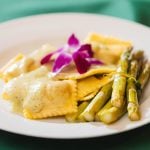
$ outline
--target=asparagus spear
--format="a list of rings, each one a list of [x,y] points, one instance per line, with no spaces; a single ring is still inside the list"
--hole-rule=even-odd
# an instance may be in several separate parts
[[[145,86],[149,78],[150,74],[150,66],[149,62],[146,62],[144,63],[142,68],[143,68],[141,73],[138,79],[138,81],[140,84],[141,89],[142,91]]]
[[[118,74],[114,76],[113,88],[111,100],[112,105],[116,107],[120,108],[122,107],[124,103],[124,99],[126,84],[126,77],[120,74],[122,73],[126,74],[128,69],[129,59],[130,54],[131,50],[127,50],[129,51],[126,51],[122,54],[119,65],[117,71]]]
[[[138,95],[136,87],[136,81],[133,79],[136,79],[141,68],[143,60],[143,53],[144,55],[143,51],[140,51],[140,50],[133,53],[132,58],[131,65],[130,63],[129,73],[131,77],[129,77],[127,83],[127,87],[126,91],[128,104],[127,106],[128,114],[129,119],[133,121],[140,120],[141,116],[140,113],[138,99]]]
[[[78,107],[78,111],[75,113],[66,115],[65,117],[66,121],[71,122],[82,121],[82,119],[78,117],[80,116],[80,115],[88,105],[90,103],[86,101],[84,102],[82,102]]]
[[[103,87],[102,88],[98,94],[97,94],[86,108],[82,113],[83,114],[81,114],[86,121],[93,121],[96,113],[100,110],[110,97],[112,92],[112,82],[111,82],[107,84]]]
[[[95,121],[100,121],[100,116],[99,118],[100,114],[101,114],[107,110],[112,107],[111,100],[109,100],[104,106],[104,107],[97,112],[95,116]]]
[[[138,65],[137,78],[141,72],[141,70],[143,63],[144,55],[144,51],[140,50],[137,51],[132,54],[132,60],[137,60],[138,61]]]
[[[126,101],[121,108],[116,107],[112,106],[111,101],[109,101],[104,107],[103,109],[99,111],[97,115],[98,119],[106,124],[110,124],[118,120],[126,111]]]
[[[136,89],[136,85],[135,80],[137,76],[138,70],[138,61],[136,60],[132,60],[130,65],[129,72],[129,73],[131,77],[128,78],[127,83],[127,87],[126,91],[128,104],[127,106],[128,114],[129,119],[134,121],[139,120],[140,120],[140,115],[141,117],[140,113],[139,108],[138,98]]]
[[[137,84],[138,88],[138,97],[140,98],[142,94],[142,92],[149,78],[150,74],[150,66],[149,62],[146,62],[146,60],[143,64],[141,73],[140,73]]]

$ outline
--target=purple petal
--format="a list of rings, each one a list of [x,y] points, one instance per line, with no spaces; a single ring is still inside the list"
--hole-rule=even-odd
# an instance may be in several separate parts
[[[50,59],[54,53],[49,53],[51,54],[48,54],[44,57],[42,59],[40,63],[43,65],[44,64],[48,63]]]
[[[57,50],[48,54],[42,58],[40,63],[43,65],[44,64],[48,63],[52,56],[57,53],[61,52],[63,49],[64,48],[61,48]]]
[[[88,57],[93,57],[93,52],[90,44],[85,44],[81,45],[81,46],[78,50],[78,51],[82,51],[86,52]]]
[[[90,63],[91,64],[99,65],[103,65],[105,64],[101,61],[94,58],[89,58],[91,59],[87,59]]]
[[[58,73],[66,66],[70,64],[72,60],[72,56],[70,54],[66,53],[62,53],[64,52],[60,53],[60,54],[57,58],[54,63],[53,72]]]
[[[78,46],[79,45],[79,41],[75,36],[73,33],[69,38],[68,41],[68,45],[71,46]]]
[[[77,69],[80,74],[82,74],[86,72],[87,72],[88,68],[89,70],[90,65],[89,61],[84,58],[84,54],[83,56],[82,53],[81,53],[78,51],[73,54],[73,59],[75,63]]]

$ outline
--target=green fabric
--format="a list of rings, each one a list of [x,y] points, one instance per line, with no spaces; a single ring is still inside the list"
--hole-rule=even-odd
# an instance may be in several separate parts
[[[87,12],[114,16],[131,20],[150,26],[150,0],[0,0],[0,20],[1,22],[15,18],[32,15],[45,13],[60,12]],[[34,149],[38,150],[49,149],[67,149],[65,148],[74,149],[101,149],[108,150],[106,149],[117,150],[149,150],[150,148],[150,126],[147,125],[129,132],[122,133],[118,135],[114,135],[106,137],[82,140],[70,140],[72,141],[64,140],[57,140],[43,139],[24,136],[14,134],[3,131],[0,131],[0,150],[23,150]]]
[[[150,26],[150,0],[0,0],[0,21],[4,21],[15,18],[25,16],[44,13],[61,12],[86,12],[102,14],[114,16],[123,18],[139,22],[144,24]]]

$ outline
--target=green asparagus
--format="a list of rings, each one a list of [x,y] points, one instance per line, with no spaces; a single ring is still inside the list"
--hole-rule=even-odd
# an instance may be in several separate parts
[[[145,86],[149,78],[150,74],[150,66],[149,62],[145,62],[143,65],[143,68],[141,73],[138,79],[138,81],[140,84],[141,89],[142,91]]]
[[[128,78],[127,82],[127,86],[126,90],[127,98],[128,106],[127,104],[128,115],[129,119],[134,121],[139,120],[140,120],[140,115],[141,117],[140,113],[138,99],[136,88],[136,85],[135,80],[137,76],[138,72],[138,61],[136,60],[132,60],[130,66],[129,71],[129,75],[132,76]]]
[[[121,108],[123,106],[124,102],[124,98],[126,86],[126,77],[120,74],[126,74],[128,70],[129,60],[130,52],[132,51],[125,51],[122,55],[120,61],[117,71],[118,75],[117,73],[114,77],[113,88],[111,100],[112,105],[116,107]]]
[[[106,124],[110,124],[118,120],[121,116],[125,114],[126,110],[126,102],[123,104],[121,108],[115,107],[111,105],[111,101],[109,101],[104,107],[103,109],[99,111],[97,115],[98,119],[99,120],[105,123]]]
[[[138,97],[140,98],[142,94],[142,92],[149,78],[150,74],[150,66],[149,62],[144,61],[146,62],[143,63],[142,70],[137,81],[138,93]]]
[[[132,54],[132,60],[137,60],[138,61],[138,65],[137,78],[141,72],[141,70],[143,63],[144,55],[144,51],[140,50],[137,51]]]
[[[104,112],[110,108],[112,107],[111,100],[109,100],[104,106],[104,107],[97,112],[95,116],[95,121],[100,121],[100,117],[99,119],[100,114]]]
[[[107,84],[103,87],[102,88],[98,94],[97,94],[86,108],[82,113],[83,114],[81,114],[86,121],[93,121],[96,113],[100,110],[110,97],[112,92],[112,82],[111,82]]]
[[[82,102],[78,107],[78,111],[75,113],[69,114],[65,116],[66,121],[71,122],[81,121],[81,118],[79,118],[80,115],[88,105],[90,103],[86,101],[84,102]]]

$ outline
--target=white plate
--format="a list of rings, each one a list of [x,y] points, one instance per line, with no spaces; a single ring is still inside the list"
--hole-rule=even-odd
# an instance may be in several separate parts
[[[61,14],[53,14],[34,16],[3,23],[0,26],[0,66],[6,63],[9,59],[20,51],[24,52],[28,52],[38,47],[42,44],[49,42],[55,45],[59,45],[65,42],[68,36],[73,32],[81,39],[84,39],[88,32],[92,31],[97,32],[108,35],[112,35],[126,40],[132,40],[136,48],[140,49],[144,49],[148,57],[150,57],[150,51],[149,53],[150,45],[150,29],[139,24],[134,23],[110,17],[105,16],[88,14],[70,13],[63,13]],[[142,99],[141,109],[142,113],[142,119],[136,122],[132,122],[125,116],[117,122],[113,124],[108,126],[101,123],[67,123],[62,119],[29,120],[25,119],[22,117],[9,111],[7,102],[0,99],[0,129],[20,134],[28,135],[37,137],[66,139],[75,138],[79,138],[98,137],[118,133],[142,126],[150,122],[150,95],[148,92],[150,85],[146,91]],[[2,89],[3,84],[0,81],[0,88]]]

